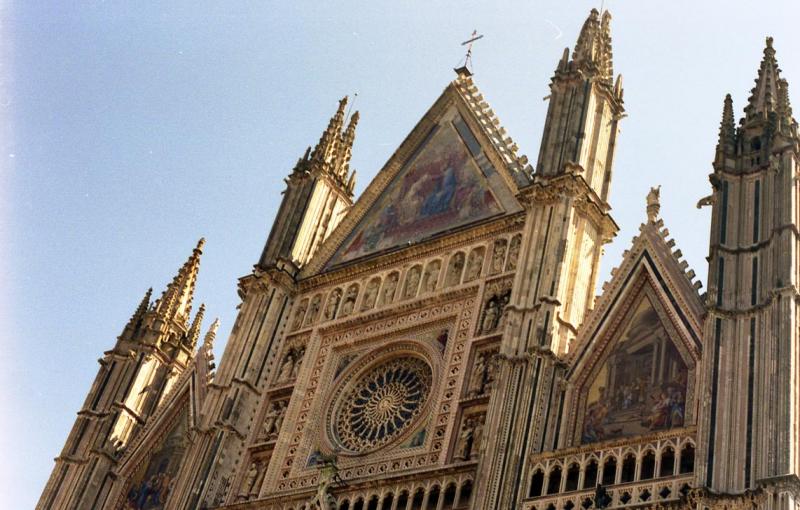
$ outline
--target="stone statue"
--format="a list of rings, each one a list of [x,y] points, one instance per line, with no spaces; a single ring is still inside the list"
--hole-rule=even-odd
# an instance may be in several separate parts
[[[494,274],[502,272],[503,270],[505,259],[507,242],[503,239],[500,239],[494,242],[492,257],[491,268],[491,273]]]
[[[292,326],[292,330],[296,330],[300,328],[303,322],[308,305],[308,300],[304,299],[299,305],[295,313],[294,320]]]
[[[273,403],[266,414],[262,429],[262,436],[268,440],[277,437],[282,423],[285,410],[285,403],[281,401]]]
[[[451,258],[448,265],[447,273],[445,277],[445,287],[455,286],[460,284],[462,274],[464,267],[465,257],[463,252],[456,252]]]
[[[321,302],[321,295],[319,294],[313,297],[306,315],[305,325],[310,325],[315,321],[320,308]]]
[[[361,306],[361,310],[363,311],[371,309],[375,306],[381,281],[379,278],[373,278],[367,285],[365,289],[363,300]]]
[[[459,438],[459,455],[460,459],[465,461],[470,460],[473,456],[473,448],[475,440],[475,420],[472,418],[468,418],[464,423]]]
[[[648,221],[652,223],[657,221],[659,215],[660,209],[660,185],[657,187],[651,188],[647,196],[646,201],[647,205],[646,209],[647,211]]]
[[[407,299],[412,298],[416,295],[420,280],[420,274],[421,270],[420,266],[413,266],[408,272],[407,276],[404,290],[403,297]]]
[[[466,273],[464,279],[465,282],[471,281],[479,277],[482,269],[484,254],[484,250],[481,248],[477,248],[471,251],[467,262]]]
[[[481,327],[481,333],[487,333],[492,332],[497,326],[500,312],[499,310],[497,297],[493,295],[487,302]]]
[[[486,364],[486,357],[485,353],[478,353],[476,356],[475,363],[473,369],[471,388],[470,394],[474,396],[479,396],[484,394],[487,369]]]
[[[485,373],[483,383],[483,393],[488,393],[493,389],[497,367],[497,359],[496,357],[497,351],[493,351],[489,352],[484,352],[485,362]]]
[[[392,302],[395,296],[396,291],[398,283],[399,277],[398,273],[394,272],[389,275],[386,279],[382,292],[380,301],[380,305],[385,305]]]
[[[252,462],[245,476],[240,494],[240,496],[247,497],[252,493],[255,486],[255,482],[257,477],[259,473],[260,467],[256,462]]]
[[[358,286],[354,284],[349,287],[348,289],[341,307],[340,316],[345,316],[349,315],[353,311],[358,294]]]
[[[276,382],[286,382],[290,380],[293,371],[294,365],[293,354],[292,350],[289,350],[284,357],[280,368],[278,377]]]
[[[506,263],[506,271],[511,271],[516,269],[517,265],[517,260],[519,255],[521,242],[521,235],[517,233],[512,239],[509,246],[508,259]]]
[[[502,331],[503,325],[504,327],[506,316],[507,318],[506,307],[510,300],[510,291],[508,291],[500,296],[497,303],[497,309],[498,315],[497,320],[495,325],[495,329],[499,329]]]
[[[472,448],[470,454],[470,458],[475,458],[477,456],[482,439],[482,436],[484,427],[483,418],[481,417],[476,417],[474,421],[473,435],[473,439]]]
[[[423,292],[429,293],[435,291],[437,284],[440,272],[441,262],[437,260],[428,264],[423,280]]]
[[[300,348],[296,349],[293,349],[293,363],[291,373],[291,378],[294,379],[296,378],[300,368],[305,352],[305,348]]]
[[[341,290],[337,288],[332,291],[328,299],[328,302],[324,314],[324,320],[331,320],[335,318],[338,307],[341,300]]]

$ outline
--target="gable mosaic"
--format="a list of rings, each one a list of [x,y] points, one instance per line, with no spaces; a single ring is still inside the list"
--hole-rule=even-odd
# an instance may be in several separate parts
[[[350,234],[332,260],[331,265],[348,262],[370,254],[413,243],[452,229],[492,217],[504,211],[499,199],[495,196],[485,176],[471,154],[468,144],[478,151],[477,142],[458,116],[453,122],[445,121],[437,126],[415,155],[397,175]]]
[[[682,426],[684,422],[688,375],[689,371],[648,299],[643,299],[637,309],[634,316],[605,360],[601,369],[589,387],[581,437],[583,444],[615,438],[639,435],[653,431]]]

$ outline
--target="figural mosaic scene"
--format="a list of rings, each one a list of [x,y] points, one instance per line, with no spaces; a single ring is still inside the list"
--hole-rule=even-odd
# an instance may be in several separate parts
[[[755,84],[744,106],[720,97],[721,120],[705,197],[697,205],[711,210],[706,286],[702,286],[661,219],[658,181],[641,201],[641,226],[622,257],[604,285],[598,279],[601,254],[618,230],[609,198],[617,141],[625,114],[623,84],[612,63],[611,13],[592,9],[550,78],[547,114],[536,164],[520,153],[483,96],[468,64],[458,68],[428,109],[359,197],[354,196],[355,175],[349,164],[360,115],[342,98],[317,142],[290,167],[279,209],[261,254],[237,282],[241,306],[220,360],[212,355],[219,323],[204,324],[205,309],[193,302],[205,242],[202,238],[163,292],[148,291],[127,321],[117,316],[122,332],[100,357],[100,366],[38,502],[39,509],[488,510],[588,510],[592,508],[795,509],[800,507],[800,294],[800,136],[776,57],[778,43],[767,37],[761,62],[737,62],[756,70]]]

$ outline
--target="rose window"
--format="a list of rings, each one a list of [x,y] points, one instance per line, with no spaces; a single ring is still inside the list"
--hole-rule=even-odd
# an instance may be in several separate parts
[[[427,362],[420,358],[411,356],[396,358],[367,370],[357,377],[354,383],[345,388],[338,399],[333,411],[331,432],[335,442],[348,453],[360,453],[382,447],[406,432],[421,413],[427,400],[432,380],[432,371]]]

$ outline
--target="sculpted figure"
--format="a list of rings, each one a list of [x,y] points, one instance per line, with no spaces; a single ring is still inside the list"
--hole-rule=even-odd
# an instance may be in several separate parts
[[[482,439],[482,436],[484,427],[483,418],[478,416],[474,421],[473,436],[472,451],[470,452],[471,458],[477,457]]]
[[[407,273],[405,286],[403,296],[406,299],[412,298],[416,295],[420,280],[420,274],[421,270],[420,266],[413,266]]]
[[[506,263],[506,271],[516,270],[517,265],[517,261],[519,254],[521,242],[521,235],[517,233],[511,240],[509,247],[508,255],[508,259]]]
[[[377,299],[380,285],[381,281],[380,278],[373,278],[367,285],[365,289],[363,300],[361,306],[361,310],[363,311],[371,309],[375,306]]]
[[[332,291],[328,299],[327,305],[325,309],[324,316],[324,320],[331,320],[335,318],[338,307],[341,300],[341,290],[337,288]]]
[[[358,285],[352,284],[348,289],[343,302],[340,314],[340,316],[345,316],[349,315],[353,311],[358,293]]]
[[[492,297],[487,302],[481,327],[481,333],[488,333],[495,330],[497,326],[500,312],[498,305],[498,301],[496,297]]]
[[[476,356],[475,363],[473,370],[471,386],[472,389],[470,393],[475,396],[479,396],[484,394],[487,369],[486,364],[486,358],[485,353],[478,353]]]
[[[254,488],[256,479],[259,473],[259,467],[256,462],[252,462],[246,474],[243,482],[242,489],[240,492],[240,496],[246,497],[250,495]]]
[[[308,300],[304,299],[298,306],[297,310],[296,310],[292,326],[292,330],[296,330],[300,328],[303,322],[308,305]]]
[[[398,283],[399,277],[398,273],[392,272],[386,279],[382,292],[380,301],[380,305],[385,305],[392,302],[395,296],[396,291]]]
[[[267,440],[275,438],[279,433],[285,411],[285,403],[281,401],[273,403],[265,416],[265,419],[262,430],[262,434]]]
[[[286,382],[290,380],[294,368],[294,364],[293,354],[291,350],[285,354],[282,362],[277,380],[277,382]]]
[[[467,263],[466,272],[464,279],[465,282],[471,281],[479,277],[482,269],[484,254],[484,248],[476,248],[470,252]]]
[[[456,252],[451,258],[448,265],[447,273],[445,277],[445,287],[455,286],[460,284],[461,278],[465,263],[465,257],[463,252]]]
[[[439,276],[441,265],[441,263],[438,259],[428,264],[425,274],[423,278],[422,291],[428,293],[433,292],[436,288]]]
[[[485,360],[485,372],[482,391],[485,393],[491,392],[493,388],[496,376],[497,366],[496,351],[492,351],[483,353]]]
[[[498,315],[497,319],[496,328],[502,329],[505,323],[505,320],[507,316],[506,307],[510,300],[510,291],[508,291],[498,298]]]
[[[311,324],[315,321],[320,308],[322,295],[318,294],[312,298],[309,308],[306,315],[305,324],[307,326]]]
[[[464,423],[459,438],[459,456],[461,460],[471,460],[473,453],[473,449],[475,434],[475,422],[473,418],[468,418]]]
[[[503,239],[499,239],[493,244],[492,260],[490,269],[492,274],[494,274],[502,272],[505,260],[506,248],[507,242]]]
[[[297,349],[293,349],[292,353],[293,355],[293,363],[291,373],[291,377],[292,379],[296,378],[300,368],[305,352],[305,348],[302,347]]]
[[[646,198],[646,208],[649,222],[653,222],[657,221],[660,210],[660,185],[657,187],[651,188]]]

